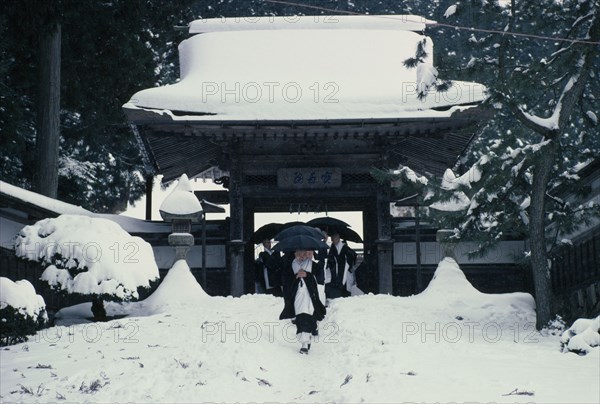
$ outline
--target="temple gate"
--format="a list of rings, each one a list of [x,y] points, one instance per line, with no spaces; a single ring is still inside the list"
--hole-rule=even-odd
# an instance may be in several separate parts
[[[338,23],[318,26],[313,17],[301,17],[295,25],[281,17],[263,17],[249,21],[198,20],[189,25],[192,37],[180,44],[181,80],[175,85],[139,91],[124,107],[143,152],[149,175],[162,174],[167,181],[186,173],[190,178],[213,170],[222,174],[216,179],[225,187],[230,208],[228,254],[231,294],[236,297],[244,293],[244,268],[253,263],[253,250],[244,246],[254,231],[254,213],[301,211],[319,212],[360,211],[363,217],[365,252],[375,257],[378,293],[392,293],[392,250],[390,203],[390,187],[376,182],[371,172],[376,168],[386,170],[407,166],[418,172],[441,175],[445,169],[454,165],[473,137],[472,126],[480,118],[475,107],[483,98],[483,87],[475,83],[455,82],[453,92],[441,96],[431,89],[426,97],[420,95],[424,78],[422,69],[409,69],[402,63],[422,46],[431,53],[431,40],[422,34],[426,20],[413,17],[393,22],[366,16],[336,16]],[[425,70],[433,68],[430,56],[422,62]]]

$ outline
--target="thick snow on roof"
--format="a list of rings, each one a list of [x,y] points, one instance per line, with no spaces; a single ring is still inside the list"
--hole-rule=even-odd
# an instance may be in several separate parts
[[[82,207],[71,204],[36,193],[7,183],[0,180],[0,193],[13,198],[55,213],[58,215],[63,214],[74,214],[93,217],[105,218],[117,223],[125,230],[130,233],[146,233],[171,232],[171,225],[166,223],[152,223],[143,220],[116,214],[100,214],[89,211]],[[14,237],[23,226],[18,223],[10,221],[5,218],[0,218],[0,241],[3,246],[11,244]]]
[[[426,24],[432,24],[436,22],[414,15],[326,15],[315,15],[311,16],[287,16],[235,17],[194,20],[189,26],[189,33],[192,34],[212,32],[262,30],[273,30],[292,29],[296,30],[305,29],[315,30],[322,29],[366,29],[389,30],[422,31],[426,28]]]
[[[198,121],[241,120],[316,120],[390,118],[449,117],[453,112],[466,108],[457,106],[476,103],[484,99],[484,86],[474,83],[456,81],[447,93],[437,93],[432,88],[425,100],[419,100],[417,84],[423,78],[417,76],[418,71],[432,71],[432,40],[415,32],[378,29],[281,29],[216,32],[197,35],[182,42],[180,48],[181,81],[173,85],[148,89],[136,93],[123,108],[128,109],[148,109],[160,114],[166,114],[174,120]],[[424,40],[428,56],[423,62],[427,67],[409,69],[402,63],[409,58],[414,58],[418,43]]]
[[[71,214],[88,215],[93,213],[84,208],[42,195],[10,184],[0,180],[0,193],[4,194],[13,198],[35,205],[58,214]]]

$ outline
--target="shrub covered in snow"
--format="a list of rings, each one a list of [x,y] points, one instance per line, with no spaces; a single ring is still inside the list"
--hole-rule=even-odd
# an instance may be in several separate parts
[[[16,254],[21,257],[42,263],[45,268],[41,276],[53,289],[73,294],[89,295],[96,299],[125,300],[138,299],[141,289],[150,288],[152,281],[158,280],[159,275],[151,246],[141,238],[131,236],[116,223],[107,219],[75,215],[62,215],[56,218],[45,219],[22,229],[15,245]]]
[[[0,277],[0,346],[10,345],[22,342],[27,340],[27,336],[33,334],[47,323],[48,319],[43,298],[37,294],[32,284],[26,280],[21,280],[16,282],[4,277]]]
[[[555,319],[550,321],[548,324],[543,330],[546,334],[558,336],[556,335],[562,335],[564,332],[566,328],[566,324],[565,322],[560,315],[556,315]]]
[[[561,347],[563,352],[573,352],[582,355],[589,353],[592,349],[597,348],[600,344],[600,316],[593,319],[584,319],[584,318],[576,320],[571,327],[562,334],[561,339]]]

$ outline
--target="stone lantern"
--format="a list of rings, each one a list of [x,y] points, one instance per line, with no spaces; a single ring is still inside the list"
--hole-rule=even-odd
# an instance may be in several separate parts
[[[180,178],[176,187],[162,203],[159,211],[164,221],[172,223],[172,232],[168,237],[169,244],[175,248],[175,261],[182,259],[186,259],[187,252],[194,243],[194,238],[191,232],[191,224],[203,221],[204,213],[200,202],[194,193],[187,175],[183,174]]]
[[[455,234],[453,230],[447,229],[441,229],[436,232],[436,240],[441,246],[444,257],[449,257],[457,260],[456,247],[459,241],[451,237]]]

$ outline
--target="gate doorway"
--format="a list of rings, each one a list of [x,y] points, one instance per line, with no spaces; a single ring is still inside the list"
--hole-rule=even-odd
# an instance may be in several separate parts
[[[270,223],[284,223],[300,221],[303,222],[307,222],[315,218],[326,216],[332,217],[344,221],[350,225],[352,229],[364,239],[363,226],[363,213],[360,211],[341,211],[337,212],[284,212],[254,213],[254,231],[264,225]],[[350,241],[348,245],[356,251],[362,251],[363,247],[363,243],[358,243]]]
[[[351,229],[360,235],[364,241],[363,222],[363,212],[359,211],[317,212],[301,212],[297,211],[293,212],[286,212],[254,213],[254,232],[262,226],[271,223],[279,223],[283,224],[293,222],[307,222],[313,219],[326,216],[341,220],[349,224]],[[247,245],[248,252],[246,257],[245,268],[244,286],[246,292],[252,292],[254,286],[253,267],[254,261],[263,249],[262,245],[251,242]],[[346,241],[349,247],[357,253],[363,261],[365,252],[364,249],[364,243],[358,243],[350,241]],[[368,274],[365,269],[365,278],[368,276],[368,283],[365,287],[371,289],[376,280],[373,276],[372,268],[369,268]],[[364,267],[367,265],[366,260]]]

